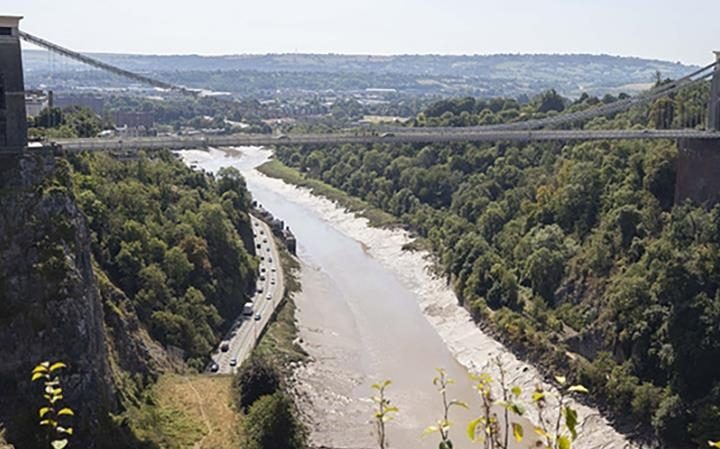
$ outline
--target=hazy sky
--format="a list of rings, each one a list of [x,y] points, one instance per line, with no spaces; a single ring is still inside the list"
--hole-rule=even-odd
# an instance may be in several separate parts
[[[212,54],[295,52],[382,54],[414,53],[457,54],[523,53],[602,53],[636,56],[702,64],[712,61],[711,50],[720,50],[720,0],[494,0],[201,0],[156,1],[152,0],[3,0],[2,14],[23,15],[22,29],[73,49],[83,51],[174,54],[183,53]]]

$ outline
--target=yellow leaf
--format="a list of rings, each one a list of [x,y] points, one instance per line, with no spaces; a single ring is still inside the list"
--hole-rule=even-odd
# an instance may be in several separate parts
[[[37,380],[42,378],[46,378],[48,376],[43,372],[36,372],[32,374],[31,381],[33,382]]]
[[[48,413],[52,410],[51,409],[50,407],[43,407],[39,409],[38,414],[39,412],[39,417],[42,418]]]
[[[56,430],[59,432],[69,434],[67,435],[72,435],[73,433],[73,429],[70,427],[66,428],[64,427],[58,426]]]
[[[575,392],[587,394],[589,393],[589,390],[585,387],[582,385],[573,385],[567,390],[571,392]]]
[[[61,440],[55,440],[51,442],[51,447],[54,449],[63,449],[68,445],[68,441],[67,439],[63,439]]]
[[[708,441],[708,445],[711,447],[717,448],[720,449],[720,441]]]
[[[534,429],[535,433],[544,438],[547,438],[548,434],[545,431],[545,430],[540,427],[535,427]]]
[[[41,363],[34,368],[32,372],[33,374],[37,372],[42,372],[44,373],[48,371],[48,368],[44,366]]]
[[[564,385],[566,382],[566,377],[564,376],[555,376],[555,379],[559,384]]]
[[[74,412],[69,408],[64,408],[60,410],[59,410],[57,414],[59,416],[65,415],[74,416]]]
[[[59,369],[65,368],[67,367],[65,363],[61,362],[57,362],[50,366],[49,371],[52,372],[53,372]]]
[[[523,438],[523,430],[522,426],[518,423],[513,422],[512,424],[511,422],[513,432],[513,436],[514,436],[517,442],[522,442]]]
[[[558,449],[570,449],[571,447],[571,443],[569,439],[565,436],[564,435],[559,437],[558,442]]]
[[[468,438],[472,441],[475,441],[477,437],[477,428],[480,423],[481,423],[482,419],[483,418],[479,418],[472,420],[468,425],[466,430]]]

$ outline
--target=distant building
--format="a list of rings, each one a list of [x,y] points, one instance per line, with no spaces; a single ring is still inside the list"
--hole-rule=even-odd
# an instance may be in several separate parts
[[[71,106],[77,106],[89,108],[98,115],[102,115],[104,108],[104,97],[94,94],[79,94],[57,93],[54,97],[54,107],[65,108]]]
[[[116,127],[114,131],[111,131],[112,134],[122,137],[148,137],[157,136],[157,131],[153,128],[149,129],[142,125],[135,127],[130,127],[126,125],[120,127]]]
[[[115,125],[119,127],[138,128],[142,126],[146,129],[154,128],[155,121],[154,112],[134,111],[116,111],[114,114]]]
[[[44,92],[39,90],[27,90],[25,93],[25,101],[26,117],[36,117],[40,114],[42,110],[47,108],[49,104],[49,99],[48,95]]]

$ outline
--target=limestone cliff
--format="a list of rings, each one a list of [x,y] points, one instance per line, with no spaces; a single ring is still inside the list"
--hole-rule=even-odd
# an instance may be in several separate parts
[[[155,378],[158,372],[168,365],[163,351],[148,338],[124,295],[112,286],[94,266],[90,246],[90,236],[86,219],[76,204],[72,192],[69,167],[65,161],[51,155],[36,155],[0,158],[0,306],[0,410],[0,427],[6,427],[6,439],[17,447],[36,448],[39,431],[35,423],[38,398],[29,381],[29,373],[36,363],[46,360],[62,360],[69,366],[63,376],[66,403],[76,411],[74,448],[136,447],[110,416],[121,411],[125,402],[133,400],[133,394]]]

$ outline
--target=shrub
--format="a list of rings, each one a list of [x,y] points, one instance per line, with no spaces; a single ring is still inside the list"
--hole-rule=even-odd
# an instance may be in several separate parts
[[[280,386],[280,375],[272,364],[266,359],[253,353],[241,366],[235,379],[235,385],[237,393],[237,404],[240,409],[247,412],[248,408],[263,395],[271,395],[277,392]]]
[[[246,449],[297,449],[305,447],[305,434],[295,415],[296,415],[292,401],[280,392],[269,395],[265,395],[256,400],[249,409],[245,422]]]

